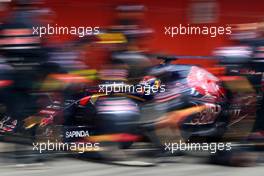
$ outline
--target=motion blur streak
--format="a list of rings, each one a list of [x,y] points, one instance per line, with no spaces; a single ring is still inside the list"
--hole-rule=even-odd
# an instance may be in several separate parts
[[[183,0],[167,1],[127,0],[123,2],[116,0],[109,1],[105,0],[89,1],[73,0],[0,0],[0,175],[100,175],[145,175],[173,175],[194,175],[198,173],[204,175],[259,175],[263,169],[264,119],[264,2],[255,0],[228,1],[224,0]],[[176,144],[202,146],[199,150],[175,149]],[[54,148],[56,144],[74,147],[70,149]],[[216,165],[235,166],[252,166],[249,168],[221,167]],[[137,166],[154,166],[150,168],[137,168]],[[27,171],[21,168],[11,169],[20,166],[27,167]],[[132,168],[122,167],[118,165],[136,166]],[[172,152],[165,148],[172,147]],[[38,152],[37,147],[43,147]]]

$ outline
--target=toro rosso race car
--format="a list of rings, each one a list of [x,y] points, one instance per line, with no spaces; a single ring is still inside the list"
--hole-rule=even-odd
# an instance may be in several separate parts
[[[173,141],[177,142],[181,140],[188,142],[199,139],[209,142],[213,141],[217,142],[227,140],[238,141],[247,136],[251,130],[255,120],[256,98],[254,91],[249,88],[245,90],[240,87],[233,89],[228,88],[233,84],[229,79],[222,81],[204,69],[196,66],[172,64],[170,62],[178,58],[174,56],[160,56],[157,58],[162,60],[161,64],[152,68],[140,84],[153,86],[158,85],[157,91],[146,95],[139,92],[129,92],[125,91],[113,92],[107,94],[97,91],[87,91],[75,99],[68,99],[63,102],[55,101],[51,104],[47,106],[38,113],[24,119],[22,130],[24,134],[28,134],[33,137],[34,143],[52,142],[61,144],[57,149],[79,153],[98,153],[104,157],[113,157],[115,151],[119,152],[123,149],[131,148],[138,143],[147,143],[157,148],[159,152],[163,150],[164,143]],[[234,81],[240,82],[243,87],[249,83],[241,78]],[[165,84],[163,92],[159,89],[160,84]],[[118,149],[113,151],[113,146]],[[48,148],[44,148],[42,152]]]

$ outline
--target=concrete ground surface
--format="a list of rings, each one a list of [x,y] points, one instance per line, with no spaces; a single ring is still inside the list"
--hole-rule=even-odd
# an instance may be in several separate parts
[[[185,156],[177,157],[168,160],[164,159],[159,162],[154,166],[144,167],[132,166],[128,166],[98,162],[82,160],[66,157],[55,157],[55,159],[50,160],[46,162],[36,163],[30,164],[16,163],[7,159],[0,152],[0,176],[43,176],[118,176],[122,176],[126,175],[131,176],[187,176],[191,175],[198,176],[262,176],[264,172],[264,164],[259,164],[252,167],[233,167],[216,165],[208,164],[204,163],[201,159],[197,157]],[[10,149],[13,147],[11,146],[0,143],[1,152],[5,149]],[[137,161],[131,161],[132,163]]]
[[[131,176],[145,176],[149,175],[154,176],[187,176],[191,175],[200,176],[243,176],[262,176],[264,172],[264,165],[260,165],[252,167],[233,167],[213,165],[200,163],[194,159],[191,158],[187,159],[182,159],[181,161],[168,163],[161,163],[155,166],[147,167],[139,167],[118,165],[95,162],[66,158],[61,158],[47,162],[31,164],[27,165],[11,163],[6,163],[1,160],[0,173],[1,176],[16,176],[20,175],[33,176],[96,176],[122,176],[126,175]]]

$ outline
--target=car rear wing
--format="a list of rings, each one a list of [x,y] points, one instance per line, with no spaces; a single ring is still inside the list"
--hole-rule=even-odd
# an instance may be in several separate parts
[[[151,58],[155,58],[163,61],[164,64],[166,64],[179,59],[208,59],[212,60],[216,59],[212,56],[196,56],[180,55],[165,55],[159,54],[155,54],[150,56]]]

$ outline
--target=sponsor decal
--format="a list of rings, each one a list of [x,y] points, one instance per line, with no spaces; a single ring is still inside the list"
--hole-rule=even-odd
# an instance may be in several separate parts
[[[82,131],[66,131],[65,136],[67,138],[76,138],[89,137],[89,131],[85,130],[87,131],[84,130],[80,130]]]

